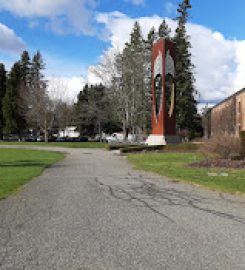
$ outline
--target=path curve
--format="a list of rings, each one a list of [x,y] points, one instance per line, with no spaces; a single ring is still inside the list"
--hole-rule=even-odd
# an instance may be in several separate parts
[[[36,148],[41,149],[67,152],[66,158],[45,170],[43,175],[26,184],[22,191],[0,202],[0,270],[7,270],[107,270],[129,270],[133,269],[148,270],[223,269],[234,269],[238,270],[245,269],[245,199],[230,195],[208,191],[189,185],[174,183],[155,175],[134,170],[123,157],[109,151],[90,149]]]

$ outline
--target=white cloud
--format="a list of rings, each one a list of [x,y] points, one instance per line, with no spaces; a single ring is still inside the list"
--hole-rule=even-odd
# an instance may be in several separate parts
[[[245,40],[243,41],[237,42],[236,47],[235,56],[235,60],[237,67],[235,77],[235,87],[238,89],[244,88],[245,86],[245,75],[244,77],[245,71]]]
[[[23,40],[19,37],[17,36],[13,30],[9,28],[5,25],[1,23],[0,24],[0,50],[4,52],[17,53],[18,53],[24,50],[25,48],[25,44]]]
[[[87,75],[86,77],[82,76],[51,76],[47,77],[48,85],[47,92],[48,90],[49,96],[53,99],[59,99],[70,104],[77,101],[77,97],[80,91],[84,88],[85,84],[97,84],[102,83],[102,80],[95,76],[92,66],[88,68]]]
[[[198,103],[197,108],[198,113],[202,114],[205,108],[206,110],[206,107],[211,108],[217,104],[215,103]]]
[[[133,4],[134,5],[143,5],[144,4],[144,0],[124,0],[125,2],[129,2]]]
[[[200,94],[200,100],[204,102],[214,102],[225,98],[229,95],[245,87],[245,40],[233,40],[227,39],[220,33],[203,26],[189,23],[186,27],[191,38],[192,50],[192,60],[196,68],[195,70],[196,86]],[[140,23],[144,37],[146,36],[152,26],[158,28],[162,20],[162,18],[158,16],[134,18],[131,18],[124,14],[119,12],[114,12],[110,13],[101,13],[97,15],[97,21],[105,25],[107,36],[111,43],[111,47],[122,49],[125,43],[129,40],[129,36],[136,19]],[[167,18],[166,20],[169,26],[174,30],[176,27],[176,22]]]
[[[106,86],[110,86],[112,78],[117,75],[117,70],[113,67],[115,67],[115,57],[119,52],[118,50],[114,48],[109,48],[111,49],[106,50],[102,56],[100,58],[100,64],[96,65],[93,65],[88,68],[87,75],[87,80],[89,84],[99,84],[101,83]]]
[[[212,30],[199,25],[188,24],[188,30],[191,37],[193,61],[196,67],[196,85],[201,95],[201,99],[208,100],[221,100],[237,90],[235,83],[235,78],[237,73],[238,63],[236,63],[236,54],[238,41],[226,40],[221,33],[210,31]]]
[[[75,76],[73,77],[48,77],[48,90],[49,96],[53,99],[59,99],[65,102],[69,103],[73,103],[77,98],[78,93],[82,90],[86,82],[84,78],[79,76]]]
[[[33,26],[33,20],[35,17],[35,24],[37,24],[37,18],[44,18],[48,20],[48,26],[54,31],[61,34],[68,33],[82,34],[91,35],[95,33],[91,24],[92,13],[96,6],[97,0],[51,0],[7,0],[0,0],[0,10],[5,10],[10,12],[18,16],[23,17],[29,18],[31,26]]]
[[[93,68],[97,66],[90,66],[88,69],[87,74],[87,78],[86,80],[88,84],[98,84],[103,83],[103,82],[102,78],[99,77],[95,74],[93,69],[95,69]]]
[[[132,18],[130,18],[126,15],[120,12],[116,11],[109,13],[99,13],[96,18],[98,23],[104,24],[105,28],[107,32],[107,36],[110,41],[113,48],[117,48],[121,49],[123,48],[125,43],[129,40],[130,32],[131,32],[136,19]],[[152,17],[147,17],[137,18],[142,28],[143,35],[146,36],[152,26],[159,27],[160,23],[162,22],[162,18],[156,15]]]

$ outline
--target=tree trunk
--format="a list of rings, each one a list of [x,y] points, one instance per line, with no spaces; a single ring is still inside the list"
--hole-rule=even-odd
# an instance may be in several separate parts
[[[47,125],[47,120],[45,119],[44,133],[44,136],[45,142],[48,142],[48,138]]]

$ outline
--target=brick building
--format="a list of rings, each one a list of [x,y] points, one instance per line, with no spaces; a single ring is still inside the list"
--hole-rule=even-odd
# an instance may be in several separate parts
[[[209,110],[208,117],[207,135],[210,137],[223,134],[230,135],[238,137],[240,132],[241,131],[245,131],[245,88],[226,98],[226,99],[219,103]]]

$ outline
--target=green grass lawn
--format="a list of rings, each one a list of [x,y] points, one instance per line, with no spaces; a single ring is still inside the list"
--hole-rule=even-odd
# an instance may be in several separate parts
[[[216,190],[233,193],[245,193],[245,170],[225,169],[216,169],[198,168],[194,168],[188,167],[188,164],[192,163],[202,158],[201,154],[197,153],[146,153],[142,154],[132,154],[128,155],[129,162],[133,164],[135,168],[156,173],[177,180],[184,181],[200,185]],[[218,176],[210,176],[207,174],[211,171],[212,173],[216,172]],[[228,176],[222,176],[219,174],[224,173],[228,173]]]
[[[0,149],[0,199],[5,198],[13,192],[17,190],[22,185],[29,181],[33,178],[41,174],[46,167],[64,158],[64,154],[52,152],[42,151],[29,150],[19,149]]]
[[[36,146],[40,146],[57,147],[76,148],[105,148],[106,146],[106,144],[105,143],[97,142],[51,142],[47,143],[43,142],[8,142],[2,141],[1,143],[0,141],[0,145],[23,145]]]

